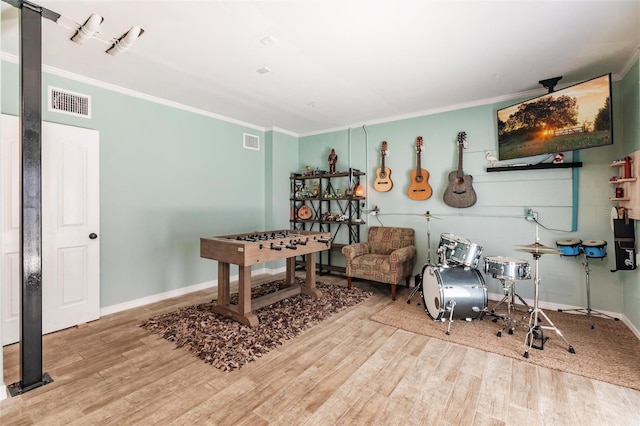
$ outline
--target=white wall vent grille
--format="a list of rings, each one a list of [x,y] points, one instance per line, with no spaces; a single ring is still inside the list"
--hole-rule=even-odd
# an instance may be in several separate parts
[[[243,136],[243,147],[247,149],[258,150],[260,149],[260,141],[258,136],[244,133]]]
[[[87,118],[91,118],[91,97],[87,95],[77,93],[49,86],[48,91],[48,110],[51,111]]]

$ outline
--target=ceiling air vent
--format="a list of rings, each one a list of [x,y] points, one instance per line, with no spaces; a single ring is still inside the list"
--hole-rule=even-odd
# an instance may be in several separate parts
[[[53,87],[49,87],[48,106],[48,110],[86,118],[91,118],[91,100],[90,96],[77,93]]]
[[[259,150],[260,148],[259,137],[254,135],[244,133],[243,136],[243,147],[247,149]]]

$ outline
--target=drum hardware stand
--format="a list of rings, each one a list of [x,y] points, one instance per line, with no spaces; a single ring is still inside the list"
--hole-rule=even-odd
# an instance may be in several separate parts
[[[430,239],[431,235],[430,226],[430,219],[434,217],[427,210],[426,213],[421,216],[425,216],[427,220],[427,238],[428,242],[427,249],[427,264],[431,265],[431,246]],[[407,304],[410,304],[411,300],[417,292],[422,289],[422,279],[420,278],[419,282],[415,282],[414,288],[408,297]]]
[[[446,335],[450,335],[451,324],[453,323],[453,316],[456,303],[455,299],[452,299],[450,302],[449,300],[448,307],[444,310],[449,311],[449,319],[447,320],[443,318],[440,320],[443,322],[447,321],[448,323],[447,330],[445,333]],[[475,307],[471,309],[475,312],[480,312],[480,309],[479,309]],[[468,321],[471,319],[465,319]]]
[[[499,318],[503,320],[503,327],[495,334],[499,337],[503,336],[502,333],[508,326],[508,334],[512,335],[518,322],[522,322],[526,316],[532,312],[531,308],[522,297],[515,292],[515,281],[511,279],[499,278],[502,283],[505,295],[490,311],[490,315],[494,316],[493,322],[497,322]],[[516,320],[512,318],[512,312],[519,311],[519,310],[515,308],[515,297],[517,297],[527,309],[521,320]],[[495,314],[495,310],[504,302],[507,302],[507,315]]]
[[[450,335],[450,331],[451,325],[453,321],[453,317],[454,309],[456,304],[455,300],[451,300],[449,303],[449,307],[447,308],[450,312],[449,316],[448,325],[446,333],[446,335]]]
[[[575,354],[574,348],[569,344],[560,331],[543,311],[539,307],[539,259],[542,253],[536,248],[534,252],[532,253],[535,261],[534,297],[534,308],[531,313],[528,326],[529,330],[525,338],[525,348],[524,357],[528,359],[531,348],[543,350],[544,341],[548,339],[543,336],[543,329],[547,329],[554,330],[568,346],[569,352]],[[539,325],[539,313],[550,324],[549,326]],[[540,340],[540,345],[538,346],[534,345],[534,340]]]
[[[558,312],[564,312],[575,311],[579,312],[584,313],[590,318],[591,322],[591,328],[594,329],[595,327],[591,318],[592,315],[598,315],[602,316],[607,317],[616,321],[619,321],[619,318],[611,316],[595,310],[591,309],[590,298],[590,284],[589,277],[590,271],[588,263],[588,259],[585,252],[584,255],[584,259],[582,263],[585,269],[586,279],[587,308],[567,309],[558,309]]]

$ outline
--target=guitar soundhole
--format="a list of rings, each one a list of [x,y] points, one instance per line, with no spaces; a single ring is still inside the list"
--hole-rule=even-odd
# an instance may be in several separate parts
[[[379,175],[380,178],[382,179],[386,178],[386,172],[381,172]]]
[[[417,175],[415,179],[415,180],[417,183],[421,183],[423,179],[421,175]]]
[[[463,184],[464,182],[464,178],[460,177],[457,177],[456,180],[456,184]]]

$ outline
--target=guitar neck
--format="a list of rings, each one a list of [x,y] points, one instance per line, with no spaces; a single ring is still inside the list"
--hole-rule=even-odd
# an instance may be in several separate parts
[[[463,147],[460,143],[458,146],[458,160],[457,177],[460,178],[463,176],[463,169],[462,165],[463,163]]]
[[[419,150],[417,153],[417,161],[416,172],[419,177],[421,174],[421,154]]]

